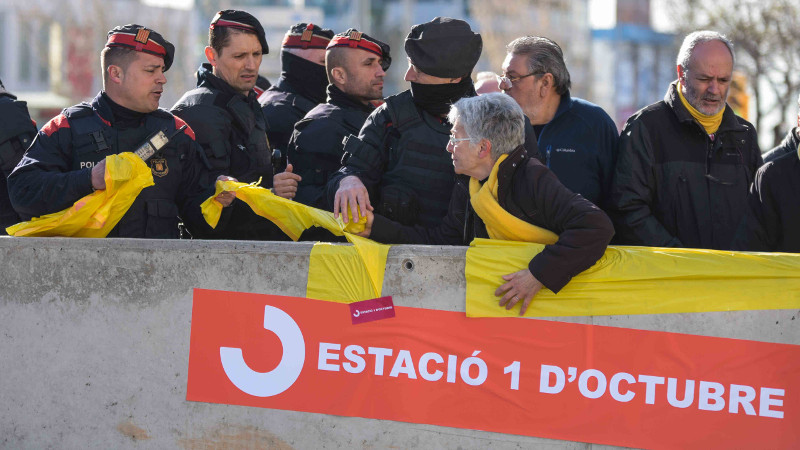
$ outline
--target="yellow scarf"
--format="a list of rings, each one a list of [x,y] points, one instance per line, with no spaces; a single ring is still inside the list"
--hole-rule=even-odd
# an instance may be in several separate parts
[[[469,187],[471,204],[476,213],[483,221],[491,239],[495,239],[536,243],[548,245],[556,243],[559,236],[549,230],[536,226],[514,216],[503,209],[497,201],[498,184],[497,175],[498,169],[502,161],[506,159],[507,155],[502,155],[495,164],[487,181],[481,186],[479,180],[471,177]]]
[[[713,116],[706,115],[697,110],[687,101],[682,93],[682,87],[680,82],[678,82],[677,89],[680,100],[696,121],[701,124],[709,135],[716,133],[721,123],[725,107]]]

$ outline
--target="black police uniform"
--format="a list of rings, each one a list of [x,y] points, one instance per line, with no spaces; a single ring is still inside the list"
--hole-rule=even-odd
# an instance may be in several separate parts
[[[314,108],[300,121],[295,126],[295,130],[288,146],[288,158],[296,173],[302,177],[295,200],[301,203],[318,208],[327,208],[325,197],[325,190],[330,177],[340,169],[343,152],[343,139],[351,134],[357,134],[370,114],[375,108],[369,104],[365,105],[349,96],[333,85],[327,87],[329,97],[327,102]]]
[[[197,88],[186,92],[170,111],[187,122],[195,132],[197,141],[204,150],[214,176],[229,175],[236,178],[240,181],[250,183],[262,178],[261,186],[271,187],[273,171],[271,161],[271,152],[267,141],[265,121],[255,92],[250,92],[247,97],[238,92],[226,82],[213,74],[211,65],[205,62],[197,71]]]
[[[7,177],[18,163],[36,135],[37,131],[35,124],[31,119],[25,102],[17,100],[16,96],[6,91],[0,81],[0,168],[4,174],[0,179],[0,235],[6,235],[5,228],[21,221],[20,217],[13,208],[9,199],[7,183]]]
[[[325,100],[320,98],[310,99],[303,95],[286,78],[281,77],[278,81],[263,93],[259,98],[259,103],[263,105],[262,110],[268,126],[267,136],[274,147],[284,151],[287,147],[292,134],[295,123],[302,119],[308,112]]]
[[[226,82],[213,74],[210,64],[203,64],[197,72],[198,87],[186,93],[172,108],[172,112],[183,119],[195,130],[197,141],[203,149],[211,167],[211,172],[214,178],[220,175],[229,175],[242,182],[250,183],[261,180],[260,186],[270,188],[273,182],[273,167],[271,161],[271,150],[267,141],[265,120],[255,92],[251,91],[247,97],[236,91]],[[221,219],[213,234],[199,237],[226,239],[281,240],[289,238],[269,220],[255,214],[247,204],[237,199],[231,206],[229,216]]]
[[[13,205],[24,220],[65,209],[81,198],[92,193],[91,172],[93,166],[109,155],[134,150],[155,131],[164,131],[169,136],[185,123],[162,108],[146,115],[126,110],[126,124],[118,123],[119,115],[111,111],[125,109],[118,105],[114,106],[104,93],[99,93],[90,104],[84,103],[66,109],[43,127],[19,164],[8,179],[10,197]],[[192,232],[210,229],[202,217],[199,205],[214,192],[206,188],[208,180],[199,149],[193,138],[191,129],[187,128],[149,160],[155,185],[143,189],[132,205],[108,236],[112,237],[177,238],[179,215]],[[141,118],[137,123],[131,123],[130,116]]]
[[[370,192],[372,203],[378,213],[406,225],[417,224],[428,227],[438,225],[446,214],[455,179],[451,155],[446,151],[451,125],[443,119],[432,115],[415,104],[409,90],[387,98],[366,121],[358,136],[349,136],[345,142],[346,164],[329,182],[327,190],[327,207],[332,208],[335,194],[343,177],[351,175],[358,176]]]
[[[323,29],[313,24],[299,23],[292,26],[286,34],[282,43],[281,60],[282,71],[279,80],[258,97],[262,106],[267,125],[267,135],[273,147],[285,152],[296,122],[300,120],[314,107],[326,101],[326,88],[328,81],[325,67],[288,52],[286,49],[325,49],[333,36],[333,32],[328,29]]]

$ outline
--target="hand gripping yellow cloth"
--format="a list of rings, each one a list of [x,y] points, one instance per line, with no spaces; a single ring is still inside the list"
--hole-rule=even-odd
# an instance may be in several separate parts
[[[273,222],[294,241],[298,240],[303,231],[314,226],[322,227],[338,236],[344,235],[353,246],[332,245],[328,243],[315,243],[310,256],[306,297],[345,303],[380,297],[389,247],[352,234],[363,231],[366,218],[346,224],[334,218],[332,213],[298,203],[278,196],[255,183],[249,184],[231,181],[217,181],[215,193],[201,205],[203,216],[214,229],[217,225],[222,211],[222,205],[213,199],[223,191],[235,191],[237,198],[248,204],[256,214]]]
[[[147,187],[154,185],[151,169],[137,156],[129,152],[107,156],[104,177],[107,189],[97,191],[78,200],[69,209],[35,218],[29,221],[16,224],[6,229],[7,233],[14,236],[64,236],[105,238],[124,215],[142,190]]]
[[[556,295],[544,287],[535,297],[525,315],[539,317],[681,313],[696,312],[800,308],[800,254],[719,251],[713,250],[623,246],[611,246],[596,264],[576,277]],[[519,305],[510,311],[498,306],[499,298],[494,296],[495,289],[504,282],[500,277],[527,267],[530,259],[544,249],[544,245],[481,239],[475,239],[467,251],[466,270],[466,314],[471,317],[509,317],[519,315]]]
[[[504,154],[498,160],[493,167],[488,180],[481,186],[477,179],[471,177],[469,187],[471,204],[476,213],[483,221],[486,226],[487,232],[491,239],[495,239],[511,241],[532,242],[543,244],[554,244],[558,239],[558,235],[551,231],[529,223],[510,214],[501,207],[497,200],[498,183],[497,174],[500,165],[508,156]]]

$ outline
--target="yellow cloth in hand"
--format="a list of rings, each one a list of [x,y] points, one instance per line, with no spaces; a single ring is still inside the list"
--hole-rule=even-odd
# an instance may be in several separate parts
[[[15,236],[64,236],[105,238],[128,210],[143,189],[154,185],[151,169],[137,156],[129,152],[106,156],[106,167],[104,176],[106,189],[96,191],[78,200],[71,207],[59,212],[48,214],[6,228],[7,234]]]
[[[304,230],[317,225],[338,236],[344,235],[354,246],[335,245],[324,243],[315,244],[310,256],[306,297],[346,303],[380,297],[389,247],[352,234],[363,231],[366,221],[364,216],[355,222],[351,220],[345,225],[341,219],[335,219],[332,213],[295,202],[275,195],[269,190],[258,186],[258,183],[249,184],[231,181],[217,181],[215,194],[201,205],[202,212],[207,222],[215,229],[221,216],[222,205],[213,199],[223,191],[235,191],[237,198],[249,205],[256,214],[273,222],[291,238],[296,241]]]
[[[498,169],[502,161],[508,156],[504,154],[498,160],[493,167],[488,180],[481,186],[477,179],[471,177],[469,187],[471,204],[476,213],[483,221],[486,226],[487,232],[491,239],[539,243],[544,244],[554,244],[558,239],[558,235],[551,231],[529,223],[510,214],[500,206],[497,200],[498,183],[497,176]]]
[[[623,246],[610,246],[596,264],[574,278],[557,295],[544,287],[534,298],[525,315],[535,317],[550,317],[682,313],[717,311],[780,309],[800,309],[800,254],[717,251],[713,250]],[[519,315],[519,305],[510,311],[498,305],[499,298],[494,296],[495,289],[504,283],[501,277],[527,267],[530,260],[544,249],[544,245],[476,239],[467,251],[466,268],[466,312],[468,317],[510,317]]]
[[[274,194],[268,189],[258,186],[258,182],[250,184],[233,181],[218,181],[215,186],[215,193],[201,204],[201,211],[206,221],[212,228],[216,228],[222,212],[222,205],[213,199],[223,191],[235,192],[237,198],[248,204],[256,214],[273,222],[294,241],[298,240],[303,231],[314,226],[322,227],[338,236],[342,236],[345,231],[355,233],[362,232],[366,223],[366,218],[360,218],[358,222],[351,221],[346,225],[340,220],[334,219],[333,213],[308,206],[281,197]]]
[[[725,108],[724,108],[714,115],[710,116],[702,113],[696,109],[687,101],[682,92],[682,86],[680,82],[678,82],[677,87],[678,94],[682,103],[687,109],[695,120],[702,125],[708,135],[716,133],[721,123]]]

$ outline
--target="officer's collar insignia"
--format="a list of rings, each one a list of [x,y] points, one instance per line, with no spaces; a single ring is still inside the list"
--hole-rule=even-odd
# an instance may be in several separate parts
[[[169,173],[169,169],[167,164],[167,160],[164,158],[152,158],[148,161],[154,176],[163,177]]]
[[[149,39],[150,31],[150,30],[144,28],[140,28],[137,33],[134,39],[135,41],[143,44],[147,44]]]

